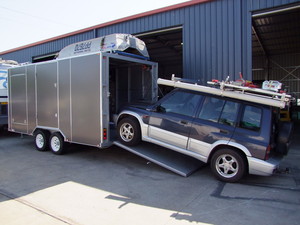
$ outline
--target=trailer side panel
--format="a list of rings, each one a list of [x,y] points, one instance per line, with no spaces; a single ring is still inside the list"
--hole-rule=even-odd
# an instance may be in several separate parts
[[[28,133],[32,133],[36,127],[37,126],[36,113],[36,94],[35,96],[36,91],[35,82],[36,66],[34,65],[30,65],[26,67],[27,81],[27,102],[28,122]]]
[[[62,60],[58,62],[58,66],[59,80],[58,78],[59,90],[59,128],[65,136],[67,140],[71,140],[72,135],[71,134],[71,99],[70,95],[71,75],[70,76],[71,70],[70,66],[71,64],[71,60],[69,59],[65,59],[67,60]]]
[[[15,71],[18,72],[11,76],[10,81],[11,87],[10,104],[10,110],[12,114],[10,124],[13,131],[19,132],[23,133],[23,132],[27,133],[27,109],[26,88],[26,76],[25,71]],[[24,73],[19,73],[19,72],[23,72]]]
[[[98,146],[101,140],[100,135],[100,106],[102,99],[102,95],[100,99],[100,56],[96,54],[82,57],[71,58],[71,116],[72,138],[72,142],[81,143],[85,144]]]
[[[38,126],[47,127],[58,128],[58,114],[57,81],[57,62],[52,63],[48,63],[37,65],[36,68],[37,99],[37,116]]]

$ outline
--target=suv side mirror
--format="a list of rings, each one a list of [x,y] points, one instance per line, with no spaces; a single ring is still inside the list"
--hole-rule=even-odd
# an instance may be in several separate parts
[[[156,112],[162,113],[165,113],[166,111],[166,109],[160,105],[159,105],[155,108]]]
[[[163,113],[167,112],[166,111],[165,108],[160,105],[159,105],[155,107],[154,107],[148,111],[154,112]]]

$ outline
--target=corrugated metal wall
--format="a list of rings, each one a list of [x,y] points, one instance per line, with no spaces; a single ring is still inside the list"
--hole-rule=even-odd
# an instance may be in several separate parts
[[[183,25],[183,59],[184,77],[189,78],[202,80],[204,82],[213,78],[221,78],[228,75],[237,76],[240,71],[243,71],[242,64],[242,43],[241,9],[241,0],[220,0],[175,10],[146,17],[118,24],[97,30],[97,35],[100,36],[116,32],[139,33],[175,26]]]
[[[253,11],[254,10],[259,10],[276,7],[283,5],[294,3],[299,1],[295,0],[247,0],[245,1],[246,3],[247,1],[249,10]]]
[[[65,46],[72,43],[97,37],[116,32],[135,34],[175,26],[183,26],[183,63],[184,77],[188,78],[199,79],[204,82],[213,78],[223,79],[230,75],[232,79],[237,79],[239,72],[243,72],[245,79],[252,79],[251,15],[253,10],[269,8],[300,1],[298,0],[213,0],[213,1],[177,9],[116,24],[90,31],[21,50],[0,56],[6,59],[13,59],[22,62],[31,61],[33,56],[41,55],[58,51]]]

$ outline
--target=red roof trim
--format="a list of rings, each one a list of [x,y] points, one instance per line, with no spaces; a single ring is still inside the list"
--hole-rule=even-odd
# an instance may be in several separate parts
[[[86,28],[58,36],[40,41],[30,44],[19,47],[9,50],[2,52],[0,52],[1,55],[9,53],[23,49],[31,47],[60,39],[74,35],[90,31],[96,29],[102,28],[108,26],[132,20],[139,18],[161,13],[168,11],[177,9],[194,5],[207,2],[214,1],[212,0],[192,0],[190,1],[181,3],[165,7],[158,9],[153,10],[142,13],[115,20],[97,25]]]

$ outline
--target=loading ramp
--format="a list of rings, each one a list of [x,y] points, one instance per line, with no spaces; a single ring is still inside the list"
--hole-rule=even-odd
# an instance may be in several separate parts
[[[202,162],[196,159],[191,157],[171,150],[151,143],[143,142],[136,146],[127,146],[123,144],[118,141],[115,141],[114,144],[128,151],[146,159],[149,161],[169,170],[182,176],[186,177],[190,175],[194,172],[201,168],[205,163]]]

